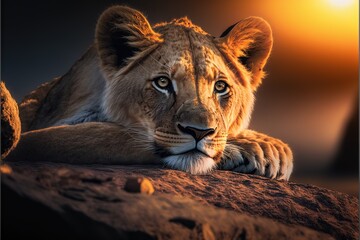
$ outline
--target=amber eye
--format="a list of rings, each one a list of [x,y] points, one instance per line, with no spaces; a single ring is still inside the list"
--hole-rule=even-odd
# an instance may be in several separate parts
[[[228,93],[229,92],[229,88],[227,83],[221,80],[216,82],[214,87],[214,91],[220,95],[224,95]]]
[[[168,78],[164,76],[159,76],[161,77],[156,77],[152,82],[153,87],[157,90],[163,93],[169,93],[172,89],[171,80]]]
[[[160,77],[156,79],[155,78],[155,83],[158,87],[163,88],[167,88],[169,86],[170,82],[170,80],[168,78],[164,77]]]

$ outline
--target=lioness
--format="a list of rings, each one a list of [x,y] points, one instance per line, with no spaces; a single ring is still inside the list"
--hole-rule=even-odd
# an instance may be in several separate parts
[[[9,155],[8,160],[28,160],[78,163],[133,164],[163,163],[170,168],[182,170],[194,174],[205,174],[216,168],[255,174],[271,178],[288,180],[293,168],[293,159],[291,150],[286,144],[279,140],[257,132],[247,129],[254,104],[254,92],[260,84],[264,76],[263,69],[271,51],[273,41],[271,29],[268,23],[261,18],[253,17],[242,20],[230,27],[219,37],[212,37],[186,18],[176,19],[168,23],[161,23],[151,27],[147,20],[140,12],[125,6],[115,6],[106,10],[97,22],[95,42],[79,61],[63,76],[41,86],[26,97],[20,105],[20,113],[23,133],[17,148]]]

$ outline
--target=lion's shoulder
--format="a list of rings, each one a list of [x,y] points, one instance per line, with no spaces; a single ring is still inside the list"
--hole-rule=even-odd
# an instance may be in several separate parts
[[[105,84],[102,74],[99,68],[98,58],[94,43],[71,68],[66,74],[41,85],[36,89],[30,93],[24,98],[19,107],[23,132],[31,130],[39,129],[62,124],[74,124],[99,118],[98,114],[102,91]]]
[[[59,80],[61,78],[56,78],[48,82],[42,84],[23,98],[23,99],[19,106],[19,110],[22,128],[22,131],[25,132],[29,130],[31,126],[31,124],[35,117],[44,100],[48,94],[49,92],[53,87]]]

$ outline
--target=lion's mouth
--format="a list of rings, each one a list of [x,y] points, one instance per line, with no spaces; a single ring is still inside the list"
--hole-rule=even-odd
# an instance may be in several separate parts
[[[223,146],[225,141],[225,137],[204,138],[200,141],[196,141],[191,135],[176,135],[158,131],[155,135],[154,145],[156,154],[161,157],[166,166],[194,174],[206,174],[216,167],[217,163],[222,155]]]
[[[192,149],[192,150],[177,154],[168,155],[168,156],[163,158],[164,163],[169,167],[175,169],[180,170],[191,173],[192,174],[205,174],[209,172],[215,168],[216,164],[216,163],[213,158],[210,157],[206,154],[196,149]]]
[[[204,155],[206,157],[213,158],[206,153],[196,148],[193,149],[189,150],[188,150],[181,153],[174,154],[170,154],[174,156],[183,155],[189,156],[196,155]]]

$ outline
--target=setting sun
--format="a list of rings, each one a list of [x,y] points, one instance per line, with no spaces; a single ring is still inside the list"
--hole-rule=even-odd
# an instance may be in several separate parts
[[[329,0],[317,1],[309,0],[297,1],[296,8],[292,1],[278,0],[279,1],[263,4],[262,7],[264,7],[262,17],[268,15],[268,19],[271,19],[271,23],[279,34],[286,35],[291,42],[301,42],[301,45],[318,46],[318,49],[336,50],[340,50],[357,54],[358,34],[358,23],[359,15],[358,10],[359,2],[354,0]]]
[[[330,0],[330,2],[333,6],[338,7],[347,7],[351,6],[354,2],[354,0]]]

